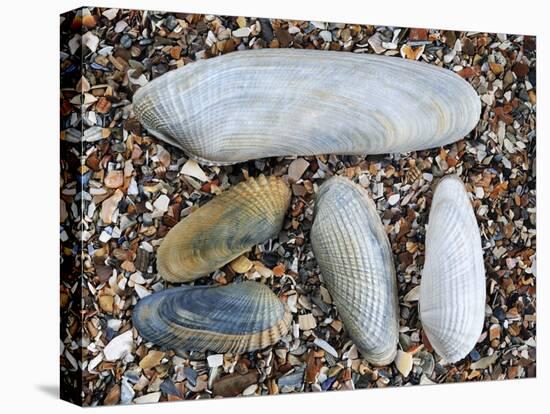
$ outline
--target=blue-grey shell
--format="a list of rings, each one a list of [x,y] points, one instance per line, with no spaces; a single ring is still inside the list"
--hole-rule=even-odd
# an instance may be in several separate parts
[[[217,352],[246,352],[267,347],[277,342],[288,330],[290,315],[276,295],[266,286],[260,283],[249,281],[222,286],[184,286],[173,288],[147,296],[139,301],[133,312],[134,325],[142,337],[149,341],[168,349],[180,349],[200,351],[210,350]]]

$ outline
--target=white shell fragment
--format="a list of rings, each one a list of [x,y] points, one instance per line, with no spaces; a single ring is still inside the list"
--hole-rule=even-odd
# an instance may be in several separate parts
[[[129,353],[131,353],[134,345],[132,331],[128,330],[112,339],[105,347],[103,351],[104,357],[106,361],[115,361],[124,357]]]
[[[366,360],[376,365],[386,365],[392,362],[396,354],[398,337],[398,315],[396,278],[390,244],[374,203],[363,188],[347,179],[334,176],[320,187],[316,200],[314,221],[311,231],[312,248],[322,274],[341,318],[351,338]]]
[[[453,363],[465,357],[474,347],[482,331],[484,322],[486,290],[485,285],[485,272],[480,234],[472,206],[462,181],[456,176],[449,176],[442,179],[436,188],[431,207],[426,235],[426,253],[420,288],[420,316],[424,330],[433,348],[447,362]]]
[[[294,155],[336,154],[374,154],[412,151],[442,146],[463,138],[476,126],[480,115],[480,99],[470,84],[451,71],[429,64],[393,57],[330,51],[283,49],[262,49],[234,52],[214,58],[201,60],[165,74],[139,89],[134,96],[133,108],[136,115],[151,134],[181,148],[198,161],[213,164],[230,164],[259,158]]]

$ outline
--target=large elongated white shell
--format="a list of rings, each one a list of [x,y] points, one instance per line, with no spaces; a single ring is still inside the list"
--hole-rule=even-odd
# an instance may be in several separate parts
[[[395,357],[398,338],[397,294],[395,269],[388,239],[374,203],[363,188],[344,178],[335,177],[330,179],[322,185],[316,199],[314,222],[311,231],[311,240],[314,253],[324,279],[336,305],[338,311],[351,338],[367,360],[376,365],[385,365],[391,363]]]
[[[465,357],[474,347],[483,329],[486,293],[484,264],[479,230],[472,206],[462,182],[457,176],[448,176],[440,181],[435,191],[431,207],[426,237],[426,245],[425,262],[421,280],[419,304],[422,326],[431,344],[438,354],[448,362],[455,362]]]
[[[413,151],[441,146],[463,138],[478,122],[481,107],[478,95],[467,82],[451,71],[429,64],[393,57],[357,54],[344,52],[285,49],[262,49],[237,52],[193,63],[165,74],[138,90],[133,99],[134,112],[150,133],[181,148],[199,161],[216,164],[227,164],[265,157],[294,155],[335,154],[371,154]]]

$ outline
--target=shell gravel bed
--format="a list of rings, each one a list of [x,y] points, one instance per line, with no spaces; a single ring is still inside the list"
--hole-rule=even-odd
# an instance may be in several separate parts
[[[535,38],[529,36],[300,21],[110,9],[83,8],[81,18],[70,12],[62,16],[61,88],[61,252],[62,258],[61,307],[62,322],[61,369],[65,382],[81,383],[83,404],[87,406],[212,398],[220,396],[256,395],[521,378],[536,376],[535,204],[536,200],[535,131],[536,103]],[[464,139],[442,148],[402,154],[261,159],[231,166],[211,167],[196,164],[175,147],[149,136],[133,115],[131,101],[136,90],[158,76],[192,62],[241,49],[270,47],[330,49],[359,53],[374,53],[424,61],[451,69],[470,82],[482,100],[482,113],[477,127]],[[143,296],[171,287],[156,273],[155,252],[169,229],[199,206],[250,176],[279,175],[289,182],[293,195],[280,236],[256,247],[232,264],[194,282],[198,284],[227,284],[249,279],[266,284],[292,310],[293,324],[288,335],[272,348],[240,355],[185,352],[162,349],[143,340],[132,326],[132,309]],[[316,190],[328,176],[345,175],[372,193],[393,249],[398,282],[400,335],[397,359],[389,366],[375,367],[364,361],[346,334],[312,253],[309,236]],[[417,300],[424,258],[425,229],[434,188],[441,175],[459,173],[470,193],[481,233],[486,273],[487,302],[484,329],[475,348],[466,358],[452,365],[441,361],[425,338],[418,316]]]

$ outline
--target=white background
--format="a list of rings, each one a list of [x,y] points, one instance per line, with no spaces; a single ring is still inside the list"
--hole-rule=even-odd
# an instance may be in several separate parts
[[[0,9],[0,169],[0,230],[0,402],[3,412],[69,413],[77,411],[76,407],[58,400],[58,196],[59,133],[58,128],[58,73],[59,13],[82,5],[77,1],[59,0],[55,2],[5,1]],[[537,199],[538,221],[537,340],[538,344],[537,379],[465,384],[306,394],[290,396],[230,399],[101,409],[127,413],[211,412],[310,413],[381,413],[397,411],[404,413],[428,413],[477,412],[496,413],[547,412],[550,399],[550,387],[548,362],[548,291],[548,218],[550,214],[548,200],[548,125],[548,83],[543,74],[550,76],[548,65],[549,14],[542,1],[466,0],[412,1],[381,0],[367,2],[333,1],[326,5],[319,0],[259,0],[247,2],[240,0],[123,0],[90,2],[102,6],[313,20],[530,34],[537,34],[538,156]]]

